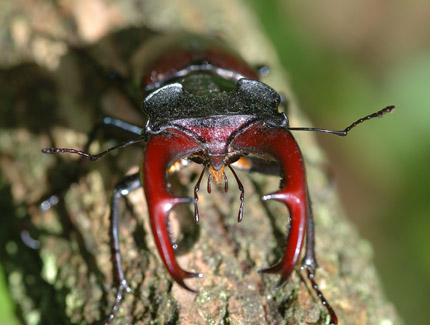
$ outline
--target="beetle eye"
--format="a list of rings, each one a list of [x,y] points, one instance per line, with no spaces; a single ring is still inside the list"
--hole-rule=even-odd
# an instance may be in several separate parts
[[[267,85],[259,81],[250,79],[243,78],[238,81],[237,86],[237,90],[240,97],[243,102],[253,106],[257,104],[262,108],[271,111],[276,111],[280,103],[280,96],[274,89]]]

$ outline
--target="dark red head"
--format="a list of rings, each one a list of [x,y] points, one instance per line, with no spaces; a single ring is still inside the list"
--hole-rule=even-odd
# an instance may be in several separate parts
[[[223,90],[213,87],[220,81],[207,74],[193,74],[190,80],[169,84],[151,93],[144,101],[143,108],[149,117],[145,132],[152,134],[146,146],[142,169],[142,182],[147,200],[153,233],[164,264],[173,278],[182,286],[190,290],[184,282],[185,278],[199,275],[182,270],[177,263],[167,229],[167,220],[169,212],[176,204],[192,203],[194,199],[177,197],[170,193],[166,181],[166,170],[176,161],[184,158],[201,164],[209,170],[210,176],[217,184],[224,179],[224,168],[235,162],[241,157],[252,155],[277,163],[284,177],[283,188],[276,193],[265,196],[264,200],[273,199],[283,202],[289,207],[291,214],[291,228],[284,257],[281,263],[267,271],[280,272],[282,276],[281,281],[285,281],[293,270],[299,258],[305,234],[307,201],[305,174],[302,157],[299,149],[288,129],[288,121],[285,115],[278,112],[280,97],[272,88],[256,80],[242,79]]]

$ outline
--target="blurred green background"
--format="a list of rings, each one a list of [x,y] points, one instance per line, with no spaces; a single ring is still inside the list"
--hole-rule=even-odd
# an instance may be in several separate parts
[[[267,34],[276,47],[302,109],[306,111],[314,126],[323,128],[342,129],[358,118],[392,104],[397,106],[396,112],[381,119],[372,121],[353,130],[346,139],[322,134],[318,136],[329,157],[329,167],[335,178],[348,215],[359,228],[361,235],[373,242],[376,264],[387,296],[393,301],[407,324],[428,324],[428,309],[430,301],[430,68],[430,1],[374,0],[351,1],[337,0],[313,1],[251,0]]]

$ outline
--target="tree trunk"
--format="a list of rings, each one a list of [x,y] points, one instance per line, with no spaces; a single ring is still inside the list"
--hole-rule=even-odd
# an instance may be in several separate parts
[[[46,156],[39,151],[45,147],[82,148],[93,125],[107,114],[140,125],[145,120],[136,105],[142,98],[136,90],[125,96],[120,82],[104,77],[104,69],[113,68],[128,77],[133,77],[136,49],[154,34],[183,30],[220,36],[252,64],[269,64],[272,73],[262,80],[288,97],[290,125],[309,126],[298,108],[272,47],[263,34],[257,20],[243,0],[220,0],[72,1],[50,2],[38,0],[30,3],[22,1],[2,2],[0,7],[3,17],[0,85],[1,247],[1,261],[19,317],[27,324],[89,324],[103,321],[113,305],[116,293],[109,240],[109,203],[114,185],[127,173],[136,172],[142,153],[139,145],[112,154],[92,164],[69,155]],[[284,287],[276,288],[277,275],[259,275],[256,270],[270,266],[281,257],[288,212],[276,203],[261,203],[260,197],[277,189],[279,178],[238,172],[245,188],[244,220],[238,224],[239,193],[233,181],[228,194],[216,190],[210,195],[201,191],[199,203],[202,218],[197,226],[193,221],[192,206],[175,209],[171,216],[172,231],[179,243],[178,259],[183,268],[203,273],[205,278],[189,280],[189,286],[199,290],[197,296],[172,283],[159,258],[150,231],[142,189],[132,193],[121,206],[120,234],[121,252],[125,274],[133,292],[125,296],[114,322],[118,324],[142,323],[221,324],[325,323],[328,315],[312,291],[305,275],[297,271]],[[397,325],[400,321],[392,304],[385,300],[372,261],[372,248],[348,221],[339,205],[335,187],[325,172],[327,164],[311,133],[296,134],[305,159],[316,224],[316,250],[319,266],[316,279],[343,324],[376,324],[385,320]],[[193,165],[171,179],[173,190],[191,196],[200,168]],[[50,194],[58,194],[59,202],[56,207],[43,211],[38,204]],[[91,148],[91,152],[99,152],[117,142],[97,141]],[[134,85],[124,84],[127,89],[136,89]],[[41,245],[37,250],[27,245]]]

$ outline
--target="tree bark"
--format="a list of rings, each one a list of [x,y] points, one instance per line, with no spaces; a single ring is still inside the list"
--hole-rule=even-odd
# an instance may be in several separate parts
[[[105,77],[104,69],[112,68],[132,79],[137,48],[155,34],[183,30],[220,36],[252,64],[269,64],[272,73],[262,80],[288,97],[290,125],[309,126],[300,112],[271,45],[263,34],[257,20],[243,0],[211,0],[83,1],[48,2],[39,0],[30,3],[23,1],[1,2],[0,10],[3,14],[0,88],[1,237],[1,261],[19,317],[27,324],[102,323],[114,302],[116,293],[109,239],[109,203],[115,183],[128,173],[136,172],[143,149],[137,145],[91,163],[66,155],[49,156],[41,154],[40,149],[46,147],[82,148],[93,125],[107,115],[142,124],[144,120],[136,105],[142,98],[134,85],[125,84],[130,96],[123,95],[122,83]],[[172,230],[179,243],[178,259],[183,268],[203,273],[205,278],[189,280],[190,287],[200,290],[198,295],[186,291],[172,283],[159,258],[150,231],[142,189],[133,193],[122,202],[120,226],[121,253],[126,278],[134,292],[125,296],[114,322],[118,324],[182,323],[187,324],[215,323],[220,324],[327,323],[327,314],[312,291],[303,273],[296,272],[284,287],[274,288],[278,276],[257,274],[257,270],[271,265],[281,257],[288,212],[276,203],[261,203],[260,197],[277,189],[280,178],[238,172],[245,188],[244,220],[238,224],[239,192],[231,181],[228,194],[216,190],[210,195],[201,190],[199,204],[201,219],[198,225],[194,224],[191,206],[175,210],[171,216]],[[339,204],[335,187],[325,171],[328,164],[311,133],[296,134],[305,159],[316,224],[316,250],[319,266],[316,278],[322,290],[344,324],[400,323],[393,305],[384,298],[372,260],[372,249],[369,243],[359,237],[354,226],[349,223]],[[174,191],[190,197],[200,168],[191,166],[170,180]],[[51,194],[58,194],[59,204],[43,212],[38,204]],[[91,152],[98,152],[116,143],[97,141],[91,148]],[[40,248],[31,250],[32,239],[25,238],[27,234],[38,241]]]

